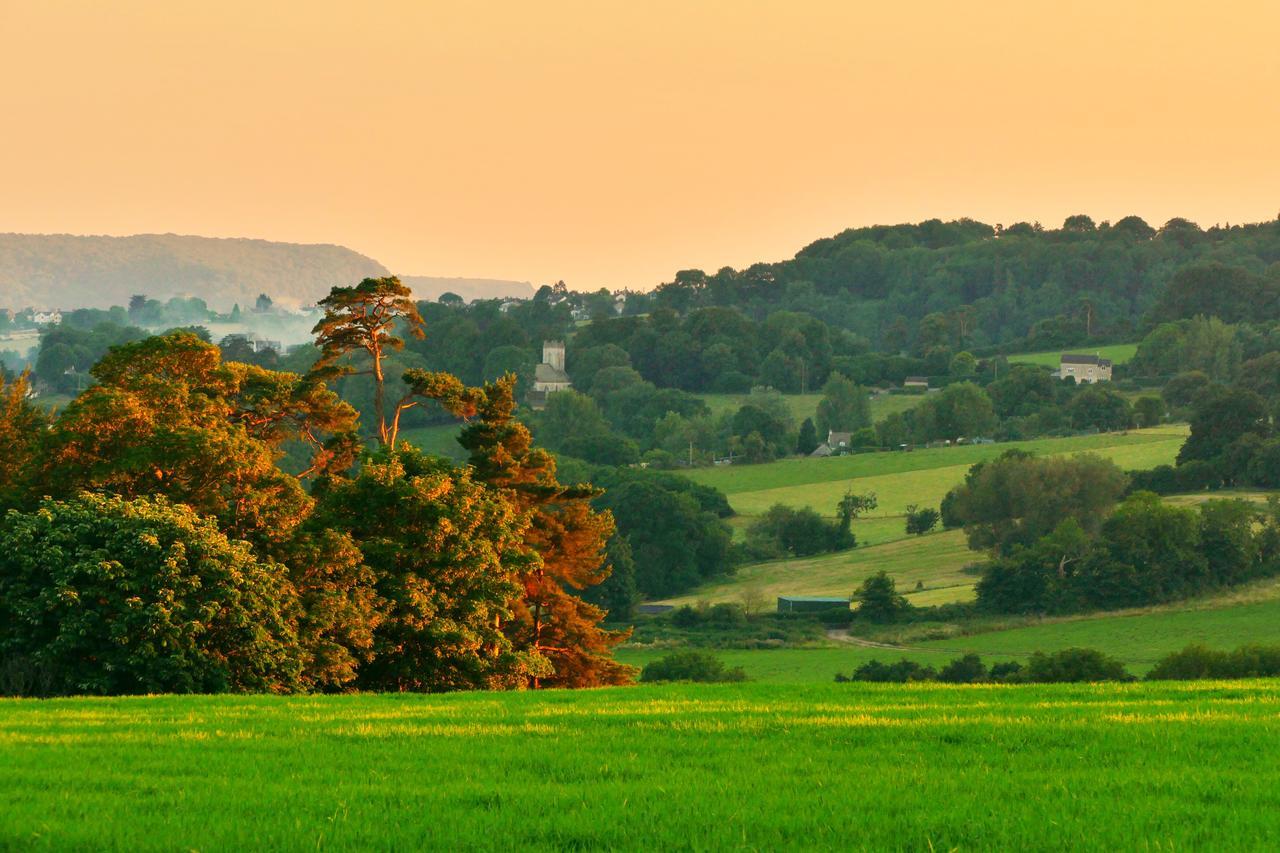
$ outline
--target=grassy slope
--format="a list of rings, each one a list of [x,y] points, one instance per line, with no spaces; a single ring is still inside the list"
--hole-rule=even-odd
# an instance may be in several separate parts
[[[0,702],[0,847],[71,849],[779,849],[783,848],[958,849],[1266,849],[1280,842],[1279,683],[1265,682],[996,687],[813,685],[664,686],[597,691],[433,696],[196,697]]]
[[[967,466],[979,461],[993,459],[1013,447],[1044,454],[1090,451],[1099,452],[1113,448],[1153,444],[1180,444],[1187,434],[1185,426],[1175,425],[1145,430],[1136,430],[1123,434],[1102,434],[998,444],[922,449],[911,452],[884,452],[819,459],[787,459],[764,464],[695,469],[684,473],[691,479],[716,487],[731,496],[747,492],[848,480],[944,467]]]
[[[830,644],[821,647],[768,650],[724,650],[716,653],[726,662],[743,667],[752,678],[782,682],[828,681],[837,671],[846,672],[869,659],[894,660],[905,657],[938,666],[963,653],[977,652],[989,661],[1023,659],[1036,651],[1051,651],[1072,647],[1097,648],[1124,661],[1134,673],[1144,673],[1158,658],[1194,642],[1226,650],[1245,643],[1280,644],[1280,580],[1270,580],[1205,599],[1139,610],[1042,620],[1029,620],[1006,629],[930,641],[908,643],[904,649],[881,649],[852,645]],[[640,665],[667,652],[657,649],[627,648],[618,653],[621,660]]]
[[[882,394],[871,397],[871,416],[873,422],[878,422],[890,414],[905,411],[917,405],[924,399],[923,395]],[[819,392],[812,394],[793,394],[785,395],[797,427],[806,418],[811,418],[815,416],[818,404],[823,397]],[[731,394],[700,394],[699,396],[706,402],[713,415],[717,417],[726,412],[733,413],[749,398],[745,395]]]
[[[771,605],[778,595],[797,594],[821,596],[848,596],[864,578],[881,570],[888,571],[913,603],[922,606],[971,598],[975,577],[962,572],[963,567],[979,560],[980,556],[968,549],[962,531],[947,531],[834,554],[775,561],[744,566],[731,578],[668,601],[677,605],[699,601],[734,601],[747,591],[765,596]],[[913,593],[919,581],[924,584],[925,590]]]
[[[1050,366],[1056,368],[1060,366],[1060,358],[1063,353],[1090,354],[1098,353],[1101,357],[1110,359],[1117,364],[1124,364],[1131,360],[1137,351],[1137,343],[1128,343],[1089,347],[1070,348],[1008,356],[1008,360],[1012,363],[1026,363]]]

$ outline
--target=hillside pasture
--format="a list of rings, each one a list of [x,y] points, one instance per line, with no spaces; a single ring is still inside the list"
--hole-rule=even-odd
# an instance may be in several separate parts
[[[742,567],[727,580],[698,588],[696,592],[664,601],[676,605],[705,601],[713,603],[740,601],[745,595],[764,596],[771,607],[778,596],[792,594],[819,596],[849,596],[866,577],[882,570],[893,576],[899,587],[915,605],[923,606],[971,599],[976,576],[963,572],[964,566],[981,561],[981,555],[968,550],[962,531],[942,532],[831,554],[758,563]],[[917,584],[923,584],[923,589],[916,591]]]
[[[827,458],[786,459],[771,463],[688,470],[681,473],[694,481],[716,487],[728,495],[732,508],[743,516],[756,517],[775,504],[810,507],[826,515],[833,514],[836,503],[848,488],[860,493],[875,491],[879,505],[871,517],[901,517],[910,503],[936,507],[949,489],[961,482],[972,464],[995,458],[1013,447],[1044,455],[1090,452],[1109,458],[1123,469],[1144,469],[1173,462],[1188,432],[1182,425],[1127,432],[982,445],[922,449],[909,452],[883,452]],[[878,537],[864,541],[882,542]]]
[[[924,399],[924,395],[896,394],[872,394],[870,399],[871,419],[874,424],[891,414],[903,412],[916,406]],[[819,392],[809,394],[788,394],[784,396],[789,406],[792,416],[797,427],[807,418],[815,418],[818,403],[824,398]],[[698,394],[705,401],[714,417],[734,413],[749,400],[748,395],[736,394]]]
[[[995,686],[820,684],[791,687],[765,684],[660,686],[568,692],[280,697],[154,697],[0,702],[0,847],[20,849],[170,850],[177,849],[784,849],[1266,849],[1280,839],[1279,683],[1258,681],[1178,684]]]
[[[1124,343],[1099,346],[1081,346],[1012,355],[1007,356],[1009,363],[1023,363],[1040,365],[1058,368],[1062,354],[1066,353],[1090,355],[1096,354],[1103,358],[1110,359],[1115,365],[1125,364],[1135,356],[1138,344],[1134,343]]]
[[[898,648],[875,648],[847,640],[810,648],[728,649],[715,651],[728,665],[741,666],[751,679],[772,682],[801,683],[831,679],[836,672],[846,672],[874,658],[884,661],[906,658],[937,667],[967,652],[979,653],[989,663],[1005,660],[1025,661],[1035,651],[1050,652],[1072,647],[1096,648],[1123,661],[1135,675],[1145,673],[1159,658],[1195,642],[1225,651],[1245,643],[1280,644],[1280,580],[1271,579],[1197,600],[1141,609],[1052,618],[1006,618],[1003,623],[951,626],[963,632],[940,639],[910,639],[911,634],[949,633],[947,629],[908,625],[898,630],[907,636]],[[640,666],[667,651],[629,646],[619,651],[619,659]],[[884,630],[875,634],[876,642],[886,643],[890,638]]]

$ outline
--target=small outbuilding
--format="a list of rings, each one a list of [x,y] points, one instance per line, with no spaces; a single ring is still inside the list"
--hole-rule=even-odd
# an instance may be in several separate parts
[[[777,613],[817,613],[834,610],[849,609],[850,600],[846,598],[830,597],[795,596],[778,596],[777,601]]]

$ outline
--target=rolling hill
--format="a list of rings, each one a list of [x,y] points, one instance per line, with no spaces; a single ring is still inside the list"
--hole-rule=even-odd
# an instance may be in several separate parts
[[[234,303],[249,307],[260,293],[267,293],[277,303],[294,307],[315,302],[335,286],[391,273],[379,261],[342,246],[325,244],[295,244],[255,239],[156,234],[123,237],[19,234],[0,234],[0,308],[66,308],[126,306],[134,293],[162,299],[174,296],[202,297],[214,310],[228,311]],[[533,289],[529,283],[485,279],[402,277],[423,298],[432,299],[449,290],[469,299],[511,296],[531,297]]]

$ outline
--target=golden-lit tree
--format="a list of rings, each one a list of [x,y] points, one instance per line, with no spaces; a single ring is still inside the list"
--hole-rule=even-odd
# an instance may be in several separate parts
[[[590,500],[600,493],[589,485],[566,486],[557,481],[555,460],[548,452],[534,447],[530,432],[514,415],[515,377],[510,375],[480,388],[468,388],[451,375],[410,370],[404,379],[415,392],[438,401],[456,416],[475,419],[461,432],[460,443],[468,450],[475,478],[507,493],[516,506],[530,515],[523,541],[528,557],[517,574],[524,594],[513,605],[513,619],[504,627],[517,648],[536,652],[550,660],[555,669],[553,676],[532,679],[533,686],[579,687],[628,683],[634,679],[634,668],[615,662],[610,651],[630,634],[600,628],[605,612],[574,593],[601,583],[609,576],[610,568],[605,559],[605,546],[615,527],[611,514],[592,510]]]
[[[335,287],[319,304],[325,314],[313,330],[321,355],[313,368],[314,375],[330,378],[346,375],[371,375],[375,384],[375,414],[380,442],[387,447],[394,446],[400,411],[414,402],[407,399],[397,404],[393,422],[389,422],[386,410],[384,360],[388,353],[402,349],[405,341],[397,335],[398,327],[404,327],[411,336],[424,338],[423,322],[414,303],[410,289],[394,277],[367,279],[352,287]],[[351,365],[349,356],[359,352],[367,353],[370,363],[367,369],[358,369]]]

